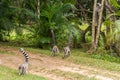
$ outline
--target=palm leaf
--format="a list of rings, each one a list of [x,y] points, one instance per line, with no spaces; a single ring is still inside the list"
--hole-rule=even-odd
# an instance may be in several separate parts
[[[116,0],[110,0],[110,2],[115,8],[119,9],[120,7],[120,5],[118,4]]]
[[[119,41],[120,39],[120,20],[116,20],[115,23],[115,40]]]

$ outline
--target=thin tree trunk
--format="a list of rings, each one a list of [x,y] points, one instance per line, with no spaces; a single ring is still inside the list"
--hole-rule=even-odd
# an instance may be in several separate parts
[[[99,16],[98,25],[96,38],[95,41],[96,39],[95,44],[95,50],[96,50],[98,45],[100,34],[101,27],[102,17],[103,10],[104,2],[106,0],[102,0],[101,6],[102,5]]]
[[[37,14],[38,19],[37,23],[38,25],[38,29],[37,33],[39,37],[40,27],[40,0],[38,0],[37,9],[38,16]]]
[[[107,15],[111,13],[111,7],[108,0],[105,1],[106,16]],[[110,34],[110,25],[108,26],[108,25],[106,26],[106,34]],[[106,49],[110,49],[110,46],[107,43],[105,43],[105,47]],[[106,37],[106,36],[105,37]],[[106,42],[106,41],[105,42]]]
[[[40,19],[40,0],[38,0],[38,4],[37,8],[38,12],[38,19]]]
[[[95,41],[95,20],[96,12],[96,8],[97,0],[94,0],[94,6],[93,11],[94,9],[93,13],[92,26],[92,49],[94,49]]]

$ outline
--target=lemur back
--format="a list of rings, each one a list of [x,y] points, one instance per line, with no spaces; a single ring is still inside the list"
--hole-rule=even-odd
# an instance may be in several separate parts
[[[64,53],[63,54],[63,58],[64,58],[70,55],[71,53],[70,48],[72,37],[72,33],[71,31],[68,38],[68,42],[66,47],[63,47]]]
[[[59,50],[57,46],[55,44],[52,49],[53,56],[56,56],[59,52]]]
[[[67,46],[63,48],[64,52],[63,57],[64,59],[65,57],[70,55],[71,53],[69,46]]]
[[[28,67],[28,63],[29,57],[27,53],[25,52],[23,48],[20,48],[21,53],[23,54],[25,58],[25,62],[24,63],[19,65],[18,70],[19,75],[23,75],[26,74]]]
[[[59,52],[59,50],[56,44],[55,38],[55,34],[53,29],[51,29],[52,37],[53,43],[54,45],[52,49],[52,56],[56,56]]]

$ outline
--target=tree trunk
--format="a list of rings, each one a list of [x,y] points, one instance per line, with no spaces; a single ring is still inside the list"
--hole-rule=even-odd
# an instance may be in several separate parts
[[[38,19],[40,19],[40,0],[38,0],[38,4],[37,8],[38,12]]]
[[[104,3],[105,0],[102,0],[101,6],[102,5],[99,16],[98,24],[97,33],[95,41],[95,45],[94,49],[96,50],[98,45],[100,34],[101,28],[102,16]]]
[[[37,9],[37,14],[38,12],[37,16],[38,18],[37,23],[38,25],[37,30],[38,28],[37,34],[39,37],[40,29],[40,0],[38,0]]]
[[[94,6],[93,11],[94,9],[93,13],[92,26],[92,47],[90,48],[94,49],[95,41],[95,20],[96,12],[96,8],[97,0],[94,0]]]

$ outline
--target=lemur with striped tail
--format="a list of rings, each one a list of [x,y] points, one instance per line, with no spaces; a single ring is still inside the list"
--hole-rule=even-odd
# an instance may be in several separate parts
[[[68,43],[66,47],[63,47],[63,52],[64,50],[63,57],[62,56],[63,59],[71,54],[70,47],[71,42],[72,38],[72,31],[69,35],[68,39]]]
[[[24,50],[23,48],[20,48],[21,53],[23,54],[25,58],[25,62],[19,65],[18,70],[19,75],[25,75],[27,73],[28,65],[29,56],[28,55]]]
[[[54,45],[52,49],[52,56],[54,56],[58,55],[59,51],[59,49],[56,44],[55,39],[55,35],[53,30],[51,30],[52,36],[53,41]]]

